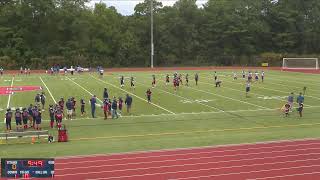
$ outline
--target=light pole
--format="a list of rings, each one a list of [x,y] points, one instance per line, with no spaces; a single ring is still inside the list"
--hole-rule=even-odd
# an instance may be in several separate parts
[[[150,64],[152,69],[154,67],[153,63],[154,51],[153,34],[153,0],[151,0],[150,3],[150,12],[151,24],[150,22],[151,26],[150,24],[151,28],[150,26],[151,32],[151,62]]]

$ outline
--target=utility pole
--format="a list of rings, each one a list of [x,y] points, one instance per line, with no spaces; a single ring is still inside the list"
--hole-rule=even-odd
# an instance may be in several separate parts
[[[154,50],[153,35],[153,0],[150,0],[150,12],[151,24],[150,22],[151,26],[150,24],[151,28],[150,26],[151,32],[151,65],[150,63],[152,69],[154,67],[153,62],[154,54]]]

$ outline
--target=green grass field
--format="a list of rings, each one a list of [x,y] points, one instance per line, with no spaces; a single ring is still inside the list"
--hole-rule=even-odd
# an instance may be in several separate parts
[[[175,93],[171,83],[167,87],[164,82],[167,73],[172,76],[173,72],[116,72],[108,73],[101,79],[95,74],[85,74],[70,76],[54,76],[39,74],[28,76],[15,76],[13,86],[22,86],[35,85],[42,86],[47,96],[47,105],[54,103],[53,97],[57,102],[62,96],[66,99],[72,96],[76,98],[78,106],[80,98],[85,98],[87,103],[86,110],[88,114],[84,117],[80,117],[80,106],[77,107],[77,119],[70,121],[63,120],[68,129],[70,141],[66,143],[55,143],[51,144],[43,143],[30,144],[31,140],[27,139],[3,141],[0,145],[0,157],[50,157],[135,151],[202,146],[275,140],[320,137],[319,107],[320,95],[320,75],[273,71],[266,71],[265,83],[252,83],[250,95],[247,99],[245,93],[245,81],[240,77],[242,72],[238,71],[238,80],[233,80],[232,71],[220,70],[217,74],[222,81],[221,88],[216,88],[213,82],[213,71],[199,71],[199,84],[195,87],[194,78],[195,71],[179,71],[178,73],[189,74],[190,87],[183,86]],[[132,94],[133,100],[132,113],[128,114],[124,111],[121,118],[113,120],[103,120],[103,110],[97,109],[98,118],[90,119],[89,99],[93,93],[102,101],[103,88],[108,88],[110,96],[123,97],[128,93]],[[294,92],[296,96],[302,89],[306,86],[304,117],[299,118],[297,111],[292,112],[286,119],[280,109],[284,104],[289,93]],[[37,91],[16,93],[10,97],[10,107],[25,107],[34,102],[34,97]],[[151,87],[152,73],[157,76],[157,87],[152,89],[152,104],[146,103],[145,91]],[[8,103],[8,96],[0,96],[1,117],[3,117]],[[11,86],[12,76],[7,75],[0,78],[0,86]],[[136,83],[135,91],[129,88],[129,76],[134,76]],[[48,110],[44,114],[43,129],[49,129]],[[124,75],[126,79],[126,86],[121,90],[119,83],[119,75]],[[49,131],[56,136],[58,131],[54,129]],[[5,131],[4,123],[0,123],[0,128]],[[13,120],[13,129],[15,125]]]

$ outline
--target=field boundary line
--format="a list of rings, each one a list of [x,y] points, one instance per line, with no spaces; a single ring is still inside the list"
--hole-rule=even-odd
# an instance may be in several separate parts
[[[89,174],[96,174],[105,173],[120,172],[127,171],[142,170],[155,169],[168,168],[186,166],[207,165],[208,164],[215,164],[218,162],[208,162],[204,163],[192,163],[186,164],[168,165],[154,167],[150,167],[130,169],[109,170],[107,171],[97,171],[85,173],[74,173],[70,174],[56,175],[59,176],[71,176]],[[225,166],[219,167],[215,167],[215,169],[228,169],[246,167],[256,166],[267,165],[281,164],[288,163],[300,162],[313,161],[319,161],[320,159],[320,158],[311,159],[293,160],[282,161],[278,161],[266,163],[258,163],[239,165]]]
[[[82,86],[68,77],[66,77],[66,78],[78,86],[86,92],[92,96],[93,96],[95,95]],[[98,101],[99,101],[102,103],[104,102],[101,100],[97,97],[96,97]]]
[[[165,90],[161,89],[159,87],[155,89],[171,95],[187,100],[193,100],[173,93],[169,92]],[[210,108],[213,109],[217,110],[221,112],[224,112],[224,110],[217,108],[213,106],[208,105],[200,102],[196,102],[196,103]],[[146,87],[147,87],[147,85],[143,83],[139,82],[137,82],[137,83],[142,85]]]
[[[11,96],[13,92],[10,90],[10,93],[8,97],[7,106],[6,108],[8,109],[10,107],[11,97]],[[14,75],[11,80],[11,83],[10,88],[14,87],[13,86],[14,80]],[[4,123],[6,123],[6,118],[4,118]]]
[[[62,156],[57,158],[62,160],[67,159],[88,158],[92,157],[105,156],[127,155],[133,155],[145,153],[154,153],[165,152],[165,153],[169,152],[169,153],[177,151],[190,150],[198,150],[208,148],[220,148],[239,147],[243,146],[260,145],[280,144],[283,143],[302,143],[308,141],[320,141],[320,138],[303,138],[301,139],[290,139],[276,140],[266,141],[248,142],[232,144],[217,145],[196,147],[176,148],[165,149],[157,150],[136,151],[131,152],[115,153],[104,154],[84,155]]]
[[[297,124],[289,125],[269,126],[261,126],[249,127],[237,128],[217,129],[202,130],[188,131],[169,132],[157,133],[151,134],[153,133],[147,134],[137,134],[118,136],[110,136],[92,137],[88,137],[69,139],[72,141],[90,140],[105,139],[112,139],[131,138],[135,138],[146,137],[175,135],[202,133],[219,132],[239,131],[245,131],[243,130],[250,131],[264,129],[283,128],[303,127],[316,126],[320,125],[320,123],[307,123],[305,124]]]
[[[181,158],[161,160],[146,161],[118,163],[98,166],[97,165],[86,167],[80,167],[82,168],[99,167],[115,166],[130,165],[145,164],[163,162],[187,161],[196,159],[196,160],[220,158],[229,157],[244,156],[251,155],[272,154],[274,152],[280,153],[285,152],[292,152],[308,150],[320,149],[320,148],[308,148],[292,149],[274,150],[274,148],[282,148],[302,146],[315,145],[319,145],[319,143],[312,143],[308,144],[303,144],[291,145],[281,146],[261,147],[261,149],[271,149],[271,151],[239,153],[235,154],[226,154],[216,155],[216,153],[236,152],[243,151],[249,151],[259,149],[259,147],[227,150],[223,150],[215,151],[215,148],[208,149],[208,151],[201,152],[190,152],[192,153],[185,152],[160,155],[152,155],[150,156],[141,154],[141,156],[135,157],[120,158],[102,159],[95,160],[95,162],[116,161],[129,160],[146,159],[151,158],[168,157],[168,158],[172,157],[189,155],[193,155],[212,154],[205,156],[197,157]],[[270,159],[301,156],[311,155],[315,155],[320,154],[320,152],[311,152],[313,153],[302,154],[298,153],[298,154],[283,155],[273,156],[265,157],[267,156],[252,158],[244,158],[238,159],[224,160],[216,161],[216,163],[229,162],[235,162],[245,160],[257,160]],[[83,161],[76,161],[61,163],[56,163],[60,165],[71,164],[79,164],[93,162],[89,160]],[[62,170],[75,169],[80,168],[79,166],[75,167],[65,168],[58,170]],[[205,148],[195,149],[198,150],[207,149]],[[174,151],[167,151],[170,152],[176,152]]]
[[[41,81],[47,90],[48,90],[49,94],[56,105],[57,103],[49,88],[47,86],[43,80],[41,76],[39,77]]]
[[[149,102],[143,98],[139,97],[141,96],[135,95],[135,94],[125,90],[116,86],[112,84],[97,78],[91,75],[90,76],[97,81],[99,81],[105,84],[107,84],[115,88],[127,93],[128,94],[130,94],[145,102]],[[161,106],[154,103],[150,102],[150,104],[168,112],[171,114],[177,114]]]

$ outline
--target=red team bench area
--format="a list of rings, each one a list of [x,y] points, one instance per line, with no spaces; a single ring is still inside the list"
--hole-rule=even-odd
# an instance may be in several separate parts
[[[55,178],[68,180],[75,179],[93,179],[150,180],[197,180],[201,179],[242,180],[248,179],[255,180],[273,179],[296,180],[312,180],[320,179],[320,139],[303,139],[305,140],[285,141],[234,145],[210,147],[168,150],[153,151],[129,153],[109,155],[78,156],[56,159]]]

